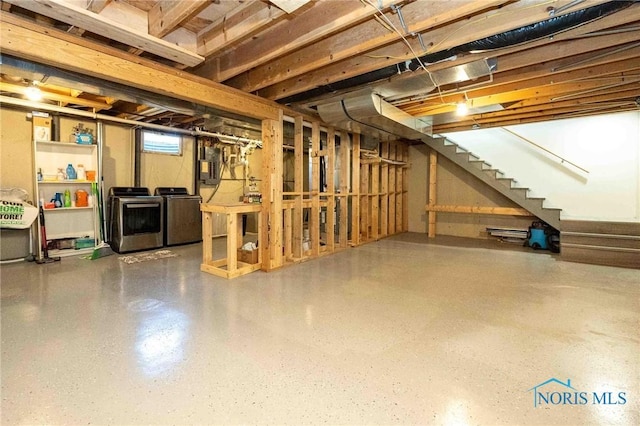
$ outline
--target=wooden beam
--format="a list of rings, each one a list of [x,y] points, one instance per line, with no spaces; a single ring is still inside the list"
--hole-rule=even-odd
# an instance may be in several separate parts
[[[1,11],[0,16],[0,49],[3,53],[110,81],[183,100],[258,119],[277,118],[281,110],[280,106],[255,96],[246,94],[237,90],[196,77],[187,75],[183,72],[145,60],[105,46],[49,28],[44,28]]]
[[[559,96],[565,94],[578,93],[600,88],[602,87],[602,83],[598,81],[582,80],[582,81],[553,84],[538,87],[538,86],[522,89],[516,89],[509,91],[505,88],[499,92],[482,96],[473,96],[481,91],[469,91],[467,96],[471,99],[471,107],[481,107],[519,101],[540,96],[547,96],[554,95]],[[449,96],[442,96],[445,102],[449,99],[457,99],[457,101],[438,106],[427,106],[403,108],[404,111],[415,116],[428,116],[438,114],[453,112],[456,110],[456,103],[464,101],[465,95],[463,93]],[[625,83],[629,79],[624,77],[619,77],[614,79],[610,84]]]
[[[296,77],[305,73],[357,55],[361,55],[372,50],[400,40],[400,36],[395,32],[391,32],[376,20],[368,20],[347,31],[324,38],[310,45],[279,58],[277,68],[267,62],[225,82],[233,87],[252,92],[277,83],[284,80]],[[472,0],[457,1],[454,6],[449,2],[431,2],[428,7],[424,7],[424,2],[410,2],[402,6],[402,14],[407,17],[408,33],[417,33],[425,31],[437,25],[441,26],[449,22],[492,7],[504,3],[504,0],[493,0],[480,2]]]
[[[461,19],[449,25],[444,25],[426,32],[421,36],[430,42],[427,53],[442,51],[472,41],[513,29],[536,23],[549,18],[547,5],[535,0],[526,0],[508,4],[499,9],[466,19]],[[409,50],[404,42],[398,42],[368,52],[366,55],[358,55],[306,73],[300,76],[282,81],[259,91],[260,96],[270,99],[280,99],[341,80],[356,76],[410,59],[414,59],[414,54]],[[571,9],[571,12],[605,2],[605,0],[595,0],[583,3]],[[569,3],[562,0],[558,5]]]
[[[73,104],[94,109],[96,112],[102,110],[108,110],[112,108],[112,105],[102,102],[89,100],[89,99],[80,98],[47,91],[45,87],[40,88],[43,100],[44,99]],[[0,82],[0,91],[15,93],[26,95],[28,87],[21,85],[13,84],[5,82]]]
[[[274,4],[288,14],[290,14],[294,12],[303,6],[307,4],[311,0],[270,0],[270,2]]]
[[[569,71],[553,73],[546,66],[542,68],[533,66],[538,69],[532,77],[533,71],[524,69],[496,75],[492,84],[460,93],[437,95],[418,101],[406,103],[397,106],[404,111],[416,115],[426,115],[437,114],[443,104],[447,106],[446,112],[454,111],[456,103],[466,99],[472,102],[474,106],[484,104],[482,99],[492,98],[497,103],[514,101],[540,95],[544,96],[543,92],[538,93],[538,88],[544,86],[550,87],[562,83],[571,83],[580,84],[593,83],[598,84],[594,78],[618,74],[620,83],[624,81],[625,73],[636,73],[640,68],[637,58],[640,54],[640,46],[634,48],[609,57],[606,63]],[[508,92],[512,95],[508,99],[496,97]],[[571,91],[571,86],[565,85],[566,90]],[[555,93],[555,88],[551,91]]]
[[[87,5],[87,10],[98,14],[108,6],[112,1],[113,0],[87,0],[88,6]]]
[[[237,48],[219,58],[219,73],[215,77],[216,81],[224,81],[258,65],[278,58],[290,52],[311,44],[365,20],[377,13],[376,9],[355,0],[344,0],[339,2],[331,1],[316,2],[310,9],[296,17],[298,24],[294,26],[284,26],[276,27],[267,34],[263,43],[252,42],[239,45]],[[386,8],[393,4],[401,2],[401,0],[379,0],[381,7]]]
[[[437,165],[438,155],[435,150],[431,149],[429,153],[429,181],[428,202],[428,206],[435,206],[437,199]],[[433,239],[436,235],[436,212],[432,210],[428,210],[428,237]]]
[[[535,216],[523,208],[499,207],[469,206],[447,205],[427,205],[425,208],[429,213],[434,212],[460,213],[473,214],[500,215],[521,216],[531,217]]]
[[[241,4],[198,33],[198,53],[206,58],[235,45],[277,21],[286,15],[281,10],[271,7],[267,3],[257,0],[250,0]],[[204,69],[195,71],[199,75],[211,75],[211,69],[207,70]]]
[[[173,0],[159,0],[148,12],[148,34],[155,37],[161,38],[170,33],[186,20],[196,15],[204,9],[210,4],[210,0],[183,0],[179,1]]]
[[[116,40],[125,44],[173,61],[190,66],[194,66],[203,62],[204,58],[197,54],[163,40],[124,25],[119,22],[108,19],[63,0],[32,0],[27,2],[20,0],[5,0],[11,3],[37,13],[86,30],[110,39]]]

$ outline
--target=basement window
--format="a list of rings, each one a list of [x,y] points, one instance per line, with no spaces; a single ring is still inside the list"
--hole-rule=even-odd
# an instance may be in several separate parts
[[[182,138],[180,135],[163,133],[144,130],[142,132],[142,151],[148,153],[155,153],[173,155],[179,156],[182,155]]]

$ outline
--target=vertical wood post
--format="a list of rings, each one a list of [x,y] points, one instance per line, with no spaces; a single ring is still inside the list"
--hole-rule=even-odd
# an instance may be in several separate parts
[[[304,168],[303,120],[301,116],[295,117],[294,130],[294,191],[296,194],[294,200],[294,208],[292,214],[292,256],[295,258],[301,258],[303,254],[303,224],[304,214],[302,200]]]
[[[320,161],[319,157],[320,145],[320,127],[318,122],[312,122],[312,129],[311,152],[312,160],[311,204],[310,231],[312,256],[318,256],[320,249]]]
[[[351,229],[351,243],[354,247],[361,243],[360,230],[360,217],[361,213],[360,208],[360,195],[359,191],[360,185],[360,134],[354,133],[352,139],[352,146],[351,189],[351,216],[352,220]]]
[[[381,220],[380,229],[380,236],[384,237],[388,235],[389,212],[388,208],[389,204],[389,164],[385,162],[381,166],[381,181],[380,190],[381,194],[380,205],[380,216]],[[381,157],[385,159],[389,159],[389,142],[383,142],[381,145]]]
[[[436,205],[437,175],[437,152],[434,150],[430,150],[429,157],[429,179],[428,204],[431,208]],[[429,209],[428,216],[428,237],[432,238],[436,236],[436,212]]]
[[[339,216],[340,218],[338,234],[338,238],[339,247],[343,248],[347,248],[348,220],[349,220],[348,211],[348,202],[349,198],[348,194],[349,190],[349,155],[350,151],[349,142],[349,135],[347,132],[343,131],[340,136],[340,177],[339,175],[340,183],[340,209]]]
[[[335,246],[335,163],[335,131],[333,127],[329,127],[327,130],[327,154],[325,163],[327,164],[327,188],[326,195],[327,201],[326,216],[326,242],[328,251],[333,253]]]
[[[259,244],[263,260],[262,269],[268,271],[283,266],[283,243],[282,239],[283,231],[283,212],[282,208],[283,186],[283,114],[281,109],[278,120],[267,119],[262,121],[263,154],[263,173],[262,230],[260,237]]]

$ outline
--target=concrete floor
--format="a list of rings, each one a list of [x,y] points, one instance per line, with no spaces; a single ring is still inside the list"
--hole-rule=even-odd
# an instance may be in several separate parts
[[[200,272],[201,245],[171,248],[179,257],[129,265],[112,256],[93,261],[69,258],[52,265],[12,264],[1,266],[2,424],[176,424],[505,424],[640,424],[640,271],[561,262],[547,254],[420,243],[424,238],[405,236],[366,245],[267,274],[258,272],[229,281]],[[551,399],[546,404],[529,389],[552,378],[558,380],[536,389]],[[558,383],[570,380],[570,389]]]

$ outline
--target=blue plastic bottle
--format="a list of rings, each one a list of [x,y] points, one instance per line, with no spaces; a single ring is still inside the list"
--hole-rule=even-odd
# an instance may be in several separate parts
[[[66,169],[67,179],[70,180],[75,180],[77,179],[77,175],[76,172],[71,163],[69,163]]]

